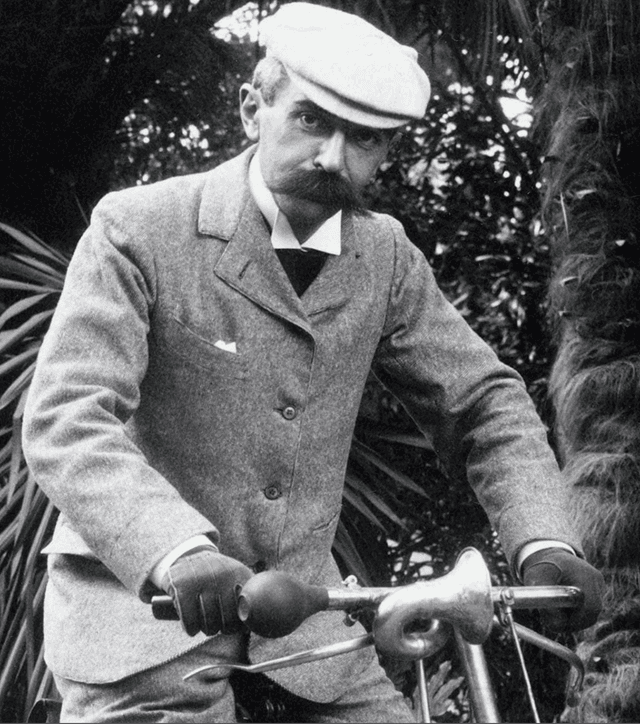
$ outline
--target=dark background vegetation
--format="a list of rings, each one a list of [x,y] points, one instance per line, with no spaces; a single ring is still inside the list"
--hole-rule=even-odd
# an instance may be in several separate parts
[[[67,262],[97,200],[109,190],[209,168],[238,153],[245,145],[237,115],[237,93],[260,53],[250,36],[212,34],[215,23],[241,9],[248,18],[272,12],[278,3],[217,0],[68,0],[60,4],[31,0],[0,1],[0,398],[0,721],[23,720],[35,700],[48,693],[51,680],[42,659],[41,612],[46,573],[39,551],[51,533],[55,512],[26,470],[20,447],[21,415],[35,357],[61,288]],[[558,324],[550,324],[548,289],[565,252],[563,191],[568,171],[555,177],[551,149],[572,88],[595,85],[583,49],[599,42],[586,10],[611,34],[600,41],[620,55],[616,33],[633,0],[543,0],[348,0],[321,3],[358,13],[402,41],[417,47],[434,88],[426,118],[408,126],[370,192],[371,207],[400,218],[413,242],[427,255],[446,294],[471,324],[523,378],[551,432],[555,424],[547,394],[550,367],[560,335]],[[466,483],[450,478],[397,402],[372,378],[363,400],[346,481],[344,511],[334,549],[346,572],[355,572],[364,584],[402,583],[449,570],[462,547],[472,544],[484,553],[495,582],[508,581],[508,571],[497,540]],[[519,674],[501,636],[489,643],[491,666],[505,721],[529,721]],[[434,689],[439,689],[437,719],[445,722],[470,715],[451,650],[430,665]],[[539,693],[542,719],[552,720],[563,709],[563,667],[530,650],[534,688]],[[534,134],[526,118],[506,117],[503,101],[516,96],[531,98],[539,129]],[[387,661],[397,682],[410,688],[411,676],[400,665]],[[572,130],[585,119],[575,112],[561,128]]]

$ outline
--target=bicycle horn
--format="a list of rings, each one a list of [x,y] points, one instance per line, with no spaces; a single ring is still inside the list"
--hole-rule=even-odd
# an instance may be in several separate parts
[[[308,617],[329,607],[329,595],[327,589],[298,582],[287,574],[276,570],[262,572],[251,578],[244,584],[238,597],[238,616],[253,632],[268,638],[282,637],[294,631]]]
[[[438,629],[438,620],[454,625],[466,641],[472,644],[482,644],[490,634],[493,618],[493,608],[490,575],[482,556],[476,549],[466,548],[461,552],[453,569],[447,575],[428,581],[422,581],[398,589],[384,598],[379,606],[372,626],[377,648],[382,652],[402,659],[420,659],[431,655],[435,645],[439,646],[442,635]],[[427,620],[432,621],[428,629],[424,625]]]

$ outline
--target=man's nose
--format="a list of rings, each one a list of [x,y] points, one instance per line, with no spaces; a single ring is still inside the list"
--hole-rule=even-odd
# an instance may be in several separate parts
[[[330,136],[324,139],[316,157],[314,160],[314,164],[329,173],[340,173],[344,170],[345,166],[346,137],[343,130],[337,129]]]

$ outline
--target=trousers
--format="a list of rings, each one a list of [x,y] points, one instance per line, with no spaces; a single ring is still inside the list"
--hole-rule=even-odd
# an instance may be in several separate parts
[[[238,708],[234,688],[252,688],[251,680],[266,682],[266,677],[258,674],[246,674],[236,682],[228,669],[213,670],[183,681],[183,675],[212,662],[212,657],[206,643],[169,662],[118,681],[106,684],[95,684],[78,682],[54,675],[57,688],[62,697],[61,722],[129,724],[136,722],[186,724],[247,721],[237,714],[246,710]],[[254,719],[254,721],[302,722],[390,722],[416,722],[416,716],[375,659],[352,688],[334,702],[320,704],[290,694],[271,681],[267,687],[279,690],[278,707],[284,702],[282,710],[266,711],[271,719]]]

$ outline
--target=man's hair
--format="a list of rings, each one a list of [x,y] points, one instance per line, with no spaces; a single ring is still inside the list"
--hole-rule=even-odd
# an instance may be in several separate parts
[[[283,64],[278,60],[273,57],[269,56],[259,61],[255,68],[252,80],[252,84],[255,89],[259,90],[264,100],[268,105],[272,105],[275,101],[277,93],[286,83],[289,80],[287,72]]]

